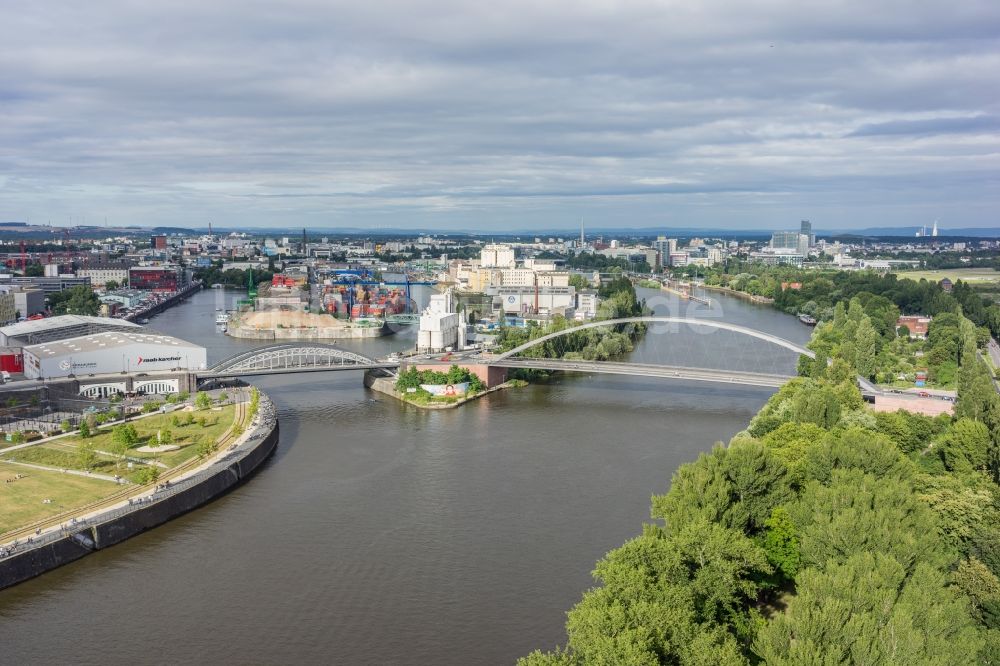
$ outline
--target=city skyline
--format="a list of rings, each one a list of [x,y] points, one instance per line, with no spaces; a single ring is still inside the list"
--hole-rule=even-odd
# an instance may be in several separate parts
[[[1000,8],[991,2],[966,1],[915,8],[899,3],[842,2],[821,9],[777,1],[763,5],[629,3],[614,7],[598,3],[507,4],[496,9],[461,3],[349,5],[296,2],[268,5],[174,3],[160,8],[108,1],[83,8],[66,2],[19,10],[0,29],[7,47],[0,63],[4,123],[0,127],[0,218],[34,223],[203,227],[359,227],[471,231],[578,229],[581,216],[593,228],[783,229],[809,218],[816,229],[938,226],[948,228],[998,227],[1000,99],[993,79],[1000,59]]]

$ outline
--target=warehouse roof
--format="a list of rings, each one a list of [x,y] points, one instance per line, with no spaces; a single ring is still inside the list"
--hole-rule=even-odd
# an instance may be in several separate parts
[[[69,314],[46,318],[26,321],[0,327],[0,341],[6,344],[13,342],[28,345],[80,336],[110,330],[116,331],[142,328],[138,325],[121,319]]]
[[[171,349],[204,349],[200,346],[168,335],[151,332],[134,332],[110,331],[95,334],[42,343],[25,347],[24,351],[30,353],[38,358],[48,358],[123,347],[138,343],[143,344],[151,344],[163,347],[165,352]]]

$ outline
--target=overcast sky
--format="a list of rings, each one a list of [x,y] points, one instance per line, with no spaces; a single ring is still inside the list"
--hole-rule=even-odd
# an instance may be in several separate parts
[[[1000,226],[1000,6],[997,0],[722,1],[634,2],[560,0],[452,2],[188,0],[0,3],[0,221],[201,226],[390,227],[484,230],[578,227],[581,216],[593,227],[705,226],[738,229],[792,228],[804,217],[821,229],[941,223],[941,227]]]

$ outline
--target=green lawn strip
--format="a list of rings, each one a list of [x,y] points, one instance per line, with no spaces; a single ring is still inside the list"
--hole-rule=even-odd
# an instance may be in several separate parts
[[[141,436],[138,446],[155,444],[157,432],[161,430],[170,430],[175,440],[172,444],[182,447],[178,450],[161,453],[143,452],[132,449],[126,455],[130,458],[161,462],[171,468],[183,463],[196,455],[196,444],[207,439],[215,441],[229,428],[233,421],[235,410],[234,406],[228,406],[219,411],[193,412],[194,419],[204,418],[207,425],[201,426],[196,420],[190,425],[172,426],[172,414],[160,415],[132,421]],[[0,458],[60,468],[84,470],[77,449],[84,441],[91,445],[97,452],[113,450],[111,428],[102,428],[90,438],[84,440],[76,436],[0,454]],[[97,463],[90,471],[108,474],[121,473],[122,467],[117,457],[106,453],[97,453]]]
[[[0,533],[7,532],[79,506],[83,506],[120,491],[120,487],[107,481],[58,472],[21,467],[0,462]],[[19,473],[24,477],[11,483],[3,482],[14,477]],[[52,499],[50,504],[43,503],[44,499]]]
[[[44,445],[38,445],[10,452],[3,456],[3,460],[11,460],[19,462],[42,465],[62,469],[84,470],[85,468],[81,466],[79,456],[76,452],[68,451],[61,447],[57,449]],[[110,457],[98,455],[98,461],[90,471],[107,474],[114,474],[116,461]]]
[[[916,281],[923,279],[934,282],[947,278],[953,282],[960,280],[972,283],[978,283],[982,284],[1000,281],[1000,273],[990,268],[970,268],[968,269],[951,269],[931,270],[901,271],[896,273],[897,278],[904,278]]]

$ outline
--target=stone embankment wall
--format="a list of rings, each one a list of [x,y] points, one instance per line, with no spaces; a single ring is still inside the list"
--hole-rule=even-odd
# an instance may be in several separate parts
[[[275,450],[279,437],[279,427],[272,403],[262,393],[258,414],[238,445],[232,447],[203,470],[137,502],[110,510],[64,530],[37,537],[32,544],[20,544],[12,554],[0,560],[0,589],[14,585],[81,558],[91,552],[114,545],[194,509],[222,495],[247,479]]]

